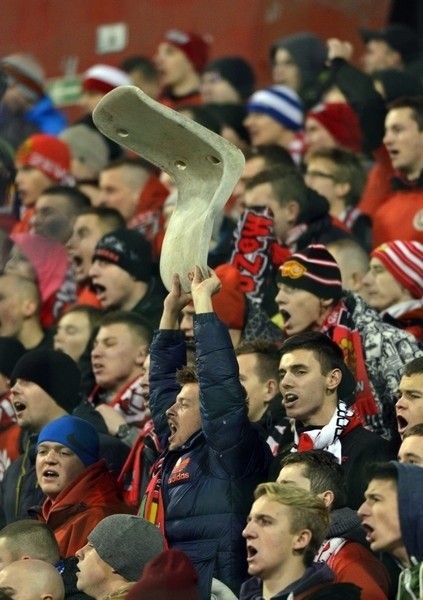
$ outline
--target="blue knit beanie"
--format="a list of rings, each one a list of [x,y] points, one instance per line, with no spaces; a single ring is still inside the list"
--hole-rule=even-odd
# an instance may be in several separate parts
[[[247,108],[248,112],[254,112],[266,114],[290,130],[297,131],[302,127],[303,121],[303,106],[300,98],[296,92],[286,86],[280,85],[274,85],[255,92],[250,98],[247,104]]]
[[[99,452],[99,438],[96,429],[88,422],[82,419],[67,415],[55,420],[46,425],[41,431],[38,438],[37,446],[44,442],[56,442],[68,448],[77,455],[86,467],[88,467],[96,462],[100,459]]]

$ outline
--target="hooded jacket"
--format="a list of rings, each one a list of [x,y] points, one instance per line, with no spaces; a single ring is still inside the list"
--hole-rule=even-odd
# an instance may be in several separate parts
[[[398,498],[400,525],[404,543],[409,559],[415,562],[423,562],[423,556],[423,470],[415,465],[407,464],[403,464],[393,461],[398,473]]]
[[[413,600],[423,597],[423,500],[423,471],[420,467],[410,464],[402,464],[395,461],[393,463],[397,469],[398,477],[397,485],[399,517],[402,538],[411,566],[406,568],[400,565],[403,570],[399,578],[397,600]]]
[[[293,34],[278,40],[271,45],[270,52],[270,59],[273,64],[276,54],[279,49],[283,49],[287,50],[299,70],[301,86],[300,95],[306,107],[313,107],[319,100],[324,87],[324,82],[326,78],[325,67],[325,63],[327,56],[327,52],[326,45],[320,37],[312,33],[306,31]]]
[[[75,479],[53,500],[47,498],[42,505],[38,519],[48,525],[54,534],[59,546],[60,555],[66,558],[75,554],[87,541],[87,536],[100,521],[107,516],[120,513],[129,513],[130,509],[123,502],[116,480],[107,467],[105,460],[100,460],[88,467]]]
[[[0,484],[0,527],[17,520],[28,518],[28,511],[35,506],[41,505],[45,498],[38,484],[35,471],[36,445],[38,434],[24,434],[21,438],[22,445],[21,454],[5,471],[3,480]],[[129,453],[129,448],[120,440],[107,434],[99,433],[100,445],[100,454],[106,461],[108,466],[117,478]]]
[[[320,563],[315,563],[307,568],[302,577],[292,583],[287,587],[276,594],[271,600],[300,600],[314,600],[326,598],[333,600],[356,600],[360,599],[360,592],[359,588],[352,584],[334,584],[334,575],[327,565]],[[263,600],[262,591],[262,581],[256,577],[252,577],[242,585],[239,600]]]

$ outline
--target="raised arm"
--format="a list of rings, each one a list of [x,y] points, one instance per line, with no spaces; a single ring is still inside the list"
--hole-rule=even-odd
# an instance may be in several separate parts
[[[163,311],[159,326],[160,330],[179,330],[179,315],[183,308],[191,302],[191,294],[183,292],[178,274],[174,274],[172,280],[172,287],[165,299]]]
[[[176,371],[186,364],[186,348],[183,335],[179,328],[179,313],[191,300],[191,294],[184,293],[181,288],[179,276],[175,274],[172,281],[172,287],[165,300],[159,330],[155,332],[150,349],[150,407],[157,435],[159,436],[162,446],[166,444],[169,431],[165,412],[174,402],[180,388],[176,380]]]
[[[370,153],[377,149],[382,143],[384,132],[384,122],[386,114],[386,109],[384,100],[374,87],[372,78],[361,71],[350,63],[352,55],[352,45],[348,42],[331,37],[327,42],[328,54],[333,81],[339,88],[358,115],[364,136],[364,151]]]
[[[218,292],[220,285],[218,277],[211,270],[209,277],[205,277],[196,269],[192,283],[191,291],[196,312],[194,323],[197,373],[200,387],[200,407],[203,431],[209,445],[211,460],[215,465],[217,474],[224,472],[232,477],[242,477],[260,471],[264,471],[270,462],[270,450],[265,442],[261,440],[257,432],[248,420],[246,393],[239,380],[238,364],[227,326],[214,315],[211,299],[213,294]]]
[[[213,312],[212,300],[212,296],[220,291],[221,284],[219,279],[213,270],[205,278],[198,266],[196,266],[194,271],[191,288],[192,301],[197,315],[207,313]]]

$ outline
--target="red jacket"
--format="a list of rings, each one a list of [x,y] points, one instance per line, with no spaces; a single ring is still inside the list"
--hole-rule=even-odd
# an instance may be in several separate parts
[[[166,199],[169,194],[169,190],[164,186],[158,178],[153,175],[152,174],[145,184],[140,195],[136,213],[136,215],[143,212],[161,210]]]
[[[328,539],[321,547],[318,556],[318,560],[325,562],[330,567],[334,574],[336,583],[354,583],[362,588],[361,595],[361,600],[387,600],[389,591],[389,578],[386,570],[382,563],[364,546],[360,543],[340,537],[338,537]]]
[[[105,460],[100,460],[84,470],[82,474],[70,483],[53,501],[47,498],[42,506],[42,511],[39,519],[47,524],[52,530],[59,545],[60,555],[65,558],[75,555],[76,551],[87,543],[87,536],[100,521],[107,516],[120,513],[131,513],[130,509],[123,501],[115,478],[108,469]]]
[[[394,170],[391,163],[390,157],[383,143],[373,153],[375,161],[368,174],[365,186],[358,205],[360,211],[368,216],[373,217],[376,212],[389,196],[392,191],[390,181],[394,174]]]
[[[406,190],[402,189],[391,192],[391,194],[378,209],[372,217],[373,223],[373,238],[374,248],[385,242],[397,240],[415,240],[423,243],[423,189],[420,188]]]

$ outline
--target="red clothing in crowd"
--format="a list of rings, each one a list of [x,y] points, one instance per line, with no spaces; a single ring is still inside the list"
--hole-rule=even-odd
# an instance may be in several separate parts
[[[60,555],[65,558],[75,555],[76,551],[87,543],[87,536],[102,519],[109,515],[123,513],[130,513],[131,511],[123,501],[116,480],[108,468],[105,460],[100,460],[84,470],[82,474],[74,480],[53,500],[47,498],[43,504],[39,520],[44,521],[52,530],[59,545]]]
[[[5,471],[11,463],[19,457],[21,453],[20,441],[22,429],[16,424],[15,413],[8,394],[5,394],[0,401],[0,481],[2,480]]]
[[[92,306],[98,308],[102,308],[102,304],[98,299],[94,291],[90,287],[89,285],[78,287],[77,292],[77,305],[87,305]]]
[[[173,96],[172,94],[164,92],[159,98],[158,101],[163,104],[175,110],[177,110],[182,107],[195,105],[196,106],[204,104],[204,100],[200,91],[194,91],[187,95],[180,97]]]
[[[374,214],[392,192],[390,181],[394,174],[394,170],[392,166],[390,157],[383,143],[373,154],[375,162],[369,171],[364,189],[359,202],[358,207],[361,212],[373,218]]]
[[[397,240],[413,240],[423,243],[423,189],[417,188],[415,189],[400,189],[392,192],[375,213],[372,217],[373,223],[373,240],[374,248],[386,242]]]
[[[323,544],[318,554],[319,560],[323,560],[332,570],[335,575],[335,583],[348,583],[355,582],[361,587],[361,600],[387,600],[389,592],[389,577],[385,568],[381,562],[364,546],[357,542],[342,538],[332,538]],[[325,553],[330,554],[329,558],[325,559]]]
[[[34,207],[30,207],[26,209],[21,218],[12,228],[12,233],[29,233],[32,225],[32,221],[35,211]]]
[[[129,224],[129,228],[138,230],[144,235],[151,244],[154,258],[158,260],[160,253],[163,238],[163,216],[162,211],[163,205],[170,191],[161,183],[161,181],[152,174],[144,186],[140,196],[135,216],[134,216]]]

